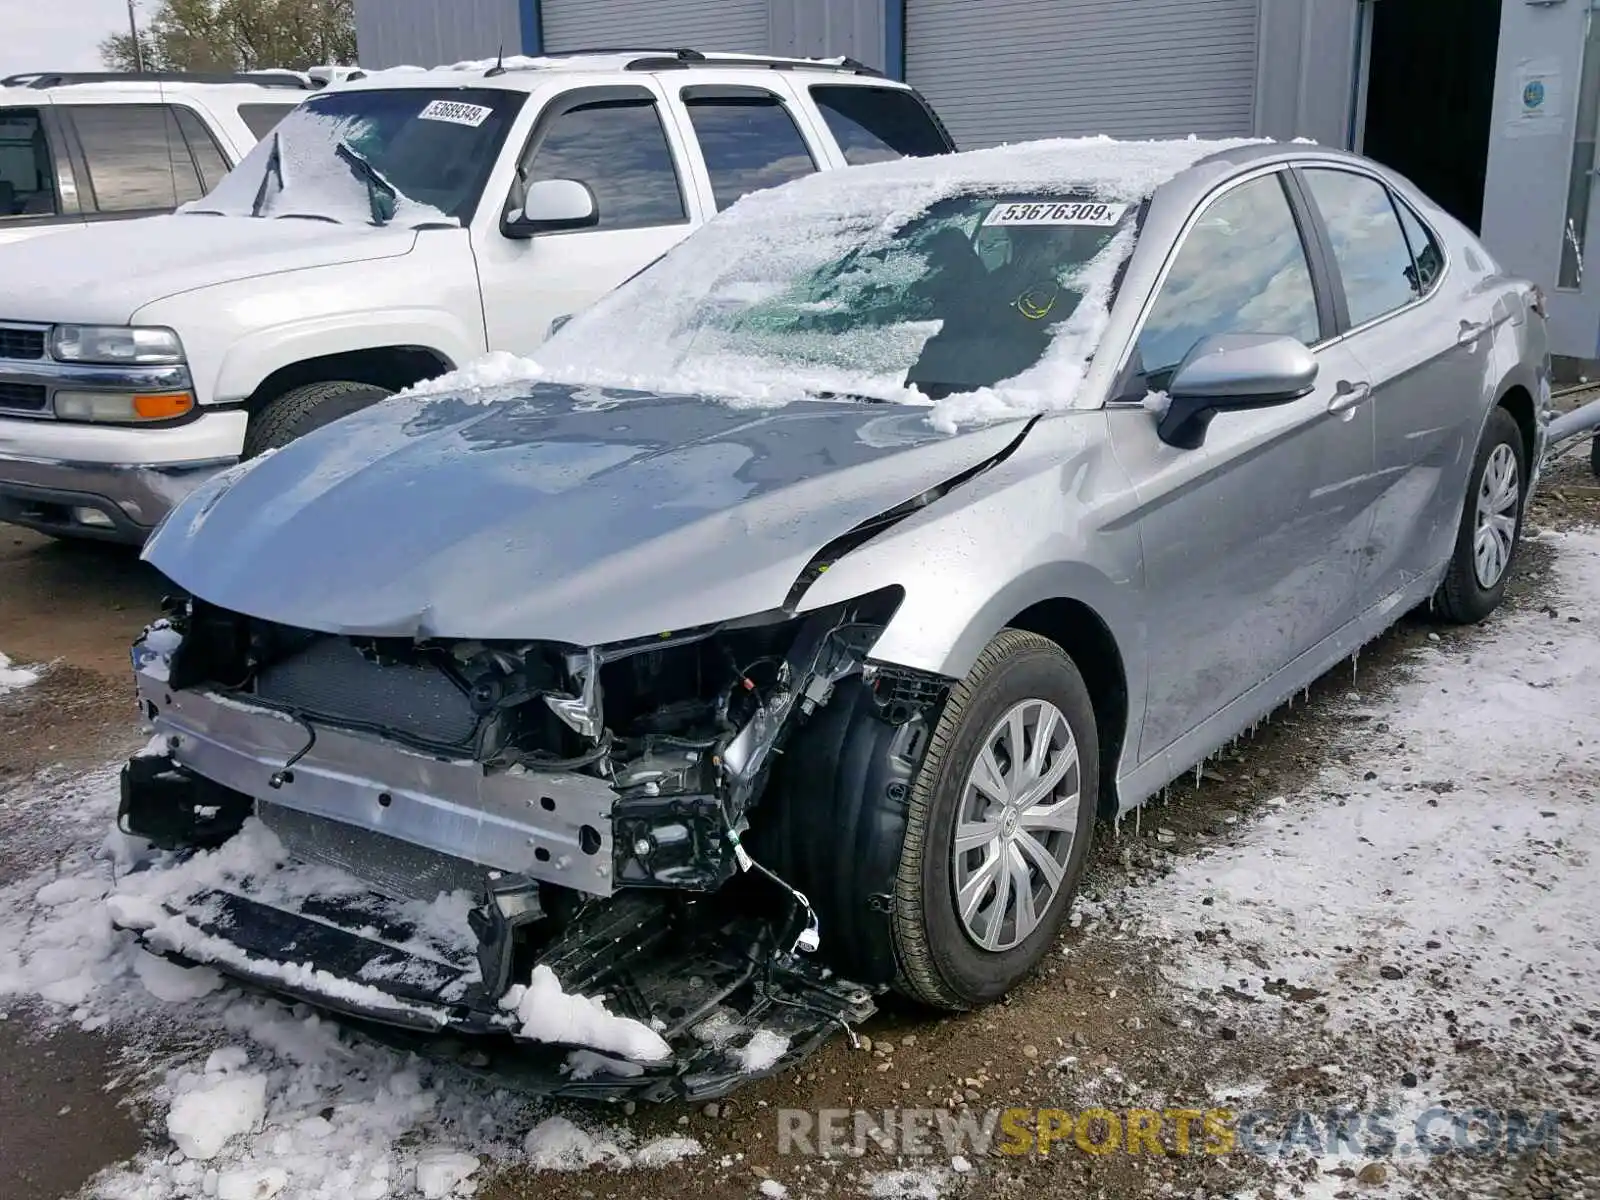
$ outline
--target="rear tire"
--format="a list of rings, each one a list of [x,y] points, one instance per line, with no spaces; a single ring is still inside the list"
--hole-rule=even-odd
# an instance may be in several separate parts
[[[1592,473],[1596,476],[1600,478],[1600,434],[1592,439],[1591,444],[1590,464]]]
[[[960,1011],[997,1001],[1029,973],[1054,943],[1082,874],[1092,838],[1099,784],[1098,739],[1091,697],[1073,661],[1059,646],[1036,634],[1006,628],[985,648],[968,676],[951,690],[914,783],[891,911],[899,992],[926,1005]],[[957,853],[958,830],[969,847]]]
[[[1485,619],[1502,601],[1520,539],[1527,479],[1526,454],[1519,425],[1507,410],[1498,407],[1491,413],[1475,457],[1454,549],[1445,576],[1434,598],[1434,610],[1448,622],[1471,625]]]
[[[269,449],[276,449],[339,418],[373,405],[393,394],[387,389],[369,384],[346,381],[321,381],[289,390],[268,403],[251,421],[245,439],[244,458],[252,458]]]

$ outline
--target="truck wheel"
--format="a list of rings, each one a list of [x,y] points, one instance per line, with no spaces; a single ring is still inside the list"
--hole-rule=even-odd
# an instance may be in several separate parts
[[[1595,476],[1600,477],[1600,435],[1598,435],[1591,441],[1591,453],[1590,457],[1591,471]]]
[[[898,990],[914,1000],[944,1009],[963,1010],[999,1000],[1037,964],[1056,939],[1082,874],[1092,838],[1098,792],[1098,737],[1090,695],[1074,662],[1057,644],[1031,633],[1006,628],[985,649],[970,673],[950,692],[911,792],[904,842],[892,904]]]
[[[374,385],[347,381],[322,381],[291,389],[268,403],[250,422],[245,439],[244,458],[252,458],[266,450],[279,448],[298,438],[339,418],[370,406],[393,394],[389,390]]]

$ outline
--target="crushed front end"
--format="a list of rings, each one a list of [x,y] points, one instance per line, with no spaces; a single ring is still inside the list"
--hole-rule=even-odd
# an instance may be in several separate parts
[[[537,1090],[574,1096],[708,1099],[791,1063],[872,1013],[881,978],[858,984],[833,973],[814,952],[827,934],[810,899],[760,859],[763,796],[792,736],[844,686],[872,694],[877,673],[867,657],[901,596],[893,588],[840,607],[798,616],[785,612],[603,647],[359,638],[289,628],[191,600],[175,604],[133,647],[139,703],[157,738],[123,769],[120,824],[166,853],[112,900],[113,919],[151,950],[183,962],[206,963],[248,982],[398,1031],[471,1035],[474,1059],[508,1061]],[[927,714],[943,697],[939,681],[901,682],[883,689],[885,737],[903,796]]]

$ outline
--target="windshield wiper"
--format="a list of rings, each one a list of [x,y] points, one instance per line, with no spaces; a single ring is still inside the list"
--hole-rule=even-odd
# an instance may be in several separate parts
[[[398,191],[369,160],[342,139],[335,147],[335,154],[348,165],[355,176],[365,184],[373,223],[380,226],[385,225],[394,217],[399,196]]]
[[[852,401],[873,404],[891,404],[895,402],[884,398],[859,393],[828,391],[811,391],[812,395],[819,399],[830,400]]]
[[[308,220],[339,224],[338,219],[326,214],[291,212],[287,213],[275,214],[274,219],[291,219]]]
[[[284,190],[285,184],[283,173],[281,150],[281,131],[274,131],[271,150],[268,155],[262,180],[253,202],[251,213],[252,217],[261,217],[269,198],[268,188],[270,183],[276,182],[279,194]]]

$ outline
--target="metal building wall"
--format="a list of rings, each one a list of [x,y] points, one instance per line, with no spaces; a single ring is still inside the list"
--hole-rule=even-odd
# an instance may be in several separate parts
[[[494,57],[503,46],[506,55],[521,54],[524,48],[520,0],[356,0],[355,9],[359,64],[370,69],[402,65],[432,66],[470,59]]]
[[[1261,0],[1261,23],[1255,133],[1285,141],[1304,136],[1324,145],[1350,149],[1357,115],[1356,107],[1362,0]]]
[[[848,56],[878,70],[897,69],[897,64],[888,64],[886,52],[886,8],[884,0],[770,0],[770,51],[775,54],[808,57]]]
[[[1045,137],[1101,134],[1130,137],[1196,134],[1204,137],[1249,134],[1254,123],[1259,0],[983,0],[907,0],[905,11],[905,77],[928,97],[963,148]]]
[[[769,0],[605,0],[541,0],[543,49],[552,53],[592,47],[627,46],[770,53]]]

